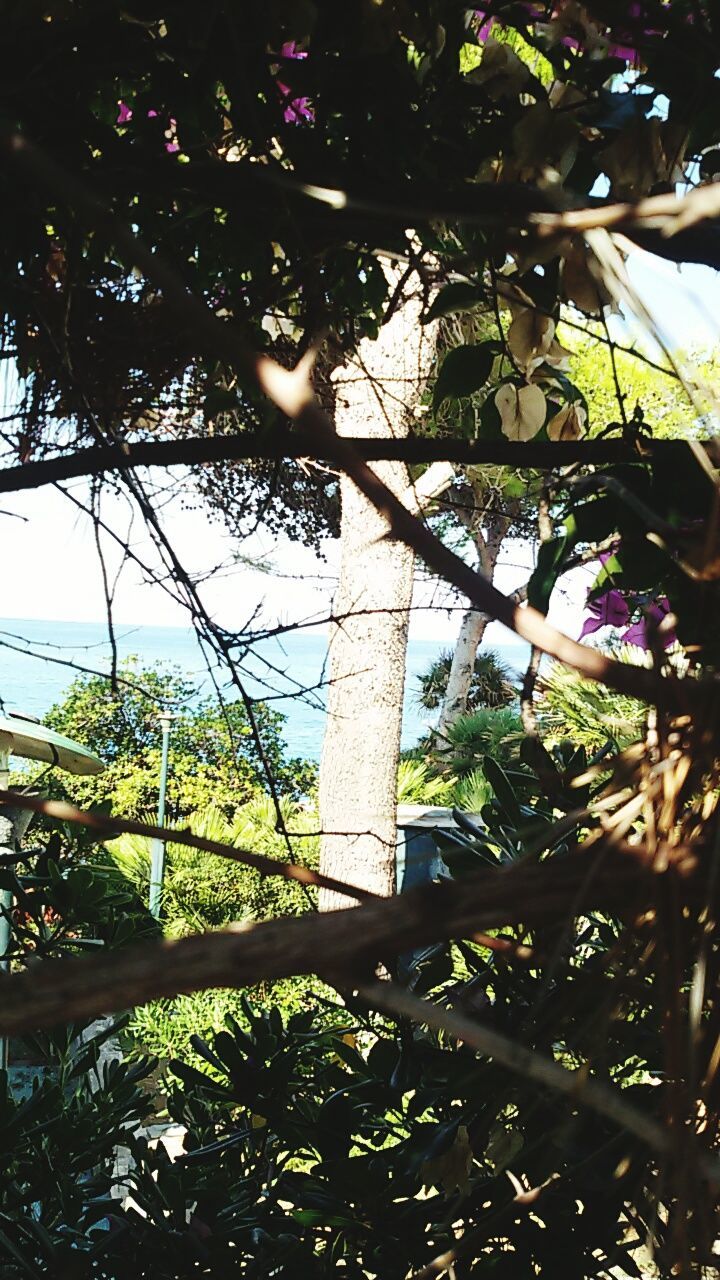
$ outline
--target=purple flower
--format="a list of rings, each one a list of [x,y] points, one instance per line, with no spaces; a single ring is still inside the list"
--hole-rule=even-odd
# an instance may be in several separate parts
[[[298,124],[304,121],[314,123],[315,115],[308,96],[292,97],[292,89],[278,79],[277,84],[285,102],[283,115],[285,123]],[[294,60],[307,59],[307,51],[299,50],[295,41],[289,41],[282,45],[280,53],[283,58]]]
[[[586,636],[594,633],[606,626],[620,626],[625,624],[629,617],[629,608],[622,594],[617,589],[611,589],[595,600],[588,602],[587,608],[589,615],[585,620],[579,637],[580,641]]]
[[[644,609],[642,618],[630,626],[621,636],[624,643],[634,645],[644,650],[650,649],[650,634],[655,630],[670,611],[669,601],[664,597]],[[672,629],[661,635],[663,647],[667,649],[676,642],[677,637]]]
[[[303,59],[307,57],[307,51],[303,51],[298,49],[296,41],[290,41],[285,43],[281,46],[280,53],[282,57],[290,59]]]
[[[314,122],[314,110],[310,104],[310,97],[298,97],[288,102],[284,109],[283,115],[285,123],[292,123],[296,124],[303,121]],[[285,86],[279,86],[281,89]]]
[[[132,110],[125,102],[119,101],[118,103],[119,113],[115,122],[119,125],[123,125],[129,122],[132,118],[133,114]]]

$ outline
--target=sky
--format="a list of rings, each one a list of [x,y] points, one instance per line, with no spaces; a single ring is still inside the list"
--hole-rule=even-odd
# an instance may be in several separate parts
[[[324,557],[295,543],[257,535],[239,547],[203,511],[185,509],[178,500],[164,510],[163,521],[182,562],[193,572],[204,572],[214,565],[226,565],[201,587],[203,600],[218,623],[237,631],[258,608],[264,625],[317,618],[320,622],[329,613],[338,562],[338,546],[328,540],[323,547]],[[3,613],[4,617],[102,622],[107,614],[91,522],[55,489],[44,489],[0,498],[0,534],[3,540]],[[637,250],[629,259],[630,277],[651,311],[660,318],[670,345],[685,348],[706,347],[717,341],[716,303],[717,273],[702,267],[677,268]],[[187,626],[185,611],[156,585],[149,585],[134,566],[126,565],[117,584],[113,612],[117,623],[169,626]],[[436,584],[418,583],[411,623],[413,637],[451,642],[459,621],[460,603]],[[591,569],[571,575],[553,602],[550,620],[575,636]],[[525,580],[532,566],[530,548],[514,541],[506,548],[497,581],[501,591],[511,591]],[[110,496],[102,511],[107,524],[124,532],[129,515],[124,502]],[[158,563],[138,520],[130,536],[133,547],[142,557]],[[490,643],[508,642],[509,635],[496,623],[487,638]],[[111,566],[118,564],[110,544],[106,548]],[[269,560],[275,568],[271,574],[258,567]],[[245,558],[241,563],[231,563],[238,549]]]

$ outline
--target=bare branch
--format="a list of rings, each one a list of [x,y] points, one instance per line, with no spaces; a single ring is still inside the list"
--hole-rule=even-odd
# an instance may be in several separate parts
[[[125,948],[121,956],[111,953],[60,961],[52,960],[10,977],[0,975],[0,1034],[13,1034],[74,1019],[90,1018],[160,997],[220,986],[245,987],[264,980],[315,973],[346,986],[372,978],[377,963],[424,944],[456,937],[473,939],[479,931],[519,923],[566,919],[569,907],[588,909],[625,910],[648,896],[648,872],[638,857],[604,854],[599,844],[591,851],[542,863],[520,863],[510,869],[482,871],[459,882],[442,881],[390,898],[373,899],[356,908],[236,925],[227,930]],[[17,806],[35,808],[32,798],[4,792],[0,797]],[[69,818],[71,806],[54,805],[51,811]],[[180,833],[160,831],[162,838],[175,840]]]
[[[115,818],[84,811],[67,802],[50,800],[38,796],[0,789],[0,805],[8,804],[64,822],[74,823],[94,831],[104,840],[126,833],[133,834],[211,853],[250,866],[264,876],[278,876],[304,885],[326,888],[363,901],[373,899],[376,895],[368,891],[334,879],[297,863],[283,862],[258,853],[238,849],[230,845],[193,834],[188,830],[178,830],[163,828],[129,819]]]
[[[140,467],[198,466],[224,461],[263,459],[308,459],[332,463],[339,461],[337,451],[329,439],[322,442],[296,428],[279,432],[252,432],[177,440],[139,442],[115,446],[85,448],[57,457],[0,469],[0,493],[19,492],[72,479]],[[572,464],[612,466],[679,450],[681,441],[663,440],[643,443],[641,455],[635,447],[619,439],[594,439],[582,441],[536,441],[523,442],[410,437],[402,438],[346,437],[346,441],[364,461],[394,460],[422,464],[445,461],[459,465],[500,465],[519,469],[553,470]],[[719,452],[715,441],[702,442],[715,461]]]

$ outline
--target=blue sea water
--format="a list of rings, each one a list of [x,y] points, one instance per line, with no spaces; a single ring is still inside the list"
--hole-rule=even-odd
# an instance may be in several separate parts
[[[79,672],[71,664],[101,672],[110,670],[111,651],[105,624],[60,621],[0,619],[0,697],[8,710],[17,710],[42,718],[53,704],[62,698]],[[294,631],[279,639],[263,641],[241,664],[243,680],[251,696],[264,697],[285,716],[284,737],[289,754],[319,761],[325,720],[323,707],[327,636],[320,632]],[[119,657],[137,656],[143,664],[165,663],[176,666],[195,684],[201,696],[213,694],[213,684],[195,635],[190,628],[118,625],[115,632]],[[412,640],[409,647],[403,727],[403,747],[411,746],[431,723],[428,713],[417,705],[418,679],[444,646],[438,641]],[[496,645],[496,649],[512,669],[519,670],[527,657],[525,645]],[[216,671],[216,677],[227,696],[236,696],[227,683],[227,672]],[[300,690],[311,690],[302,697],[292,696]]]

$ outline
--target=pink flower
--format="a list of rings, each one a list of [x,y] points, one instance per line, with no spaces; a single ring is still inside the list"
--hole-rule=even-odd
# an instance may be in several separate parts
[[[624,643],[634,645],[644,650],[650,649],[650,634],[655,630],[670,611],[669,601],[664,597],[653,604],[644,609],[642,618],[629,627],[621,636]],[[663,647],[667,649],[675,643],[677,638],[673,630],[665,631],[661,636]]]
[[[285,102],[283,115],[285,123],[298,124],[304,121],[312,123],[315,118],[314,108],[312,107],[308,96],[292,97],[292,89],[278,79],[277,84]],[[307,51],[299,50],[295,41],[284,42],[281,48],[280,53],[283,58],[298,60],[307,58]]]
[[[127,104],[122,101],[118,102],[119,113],[115,122],[119,125],[123,125],[127,123],[132,119],[133,113],[131,108],[129,108]]]
[[[587,609],[589,614],[584,623],[579,637],[580,641],[587,635],[593,634],[605,626],[617,627],[625,624],[629,618],[629,607],[622,594],[617,589],[611,589],[597,599],[588,602]]]

